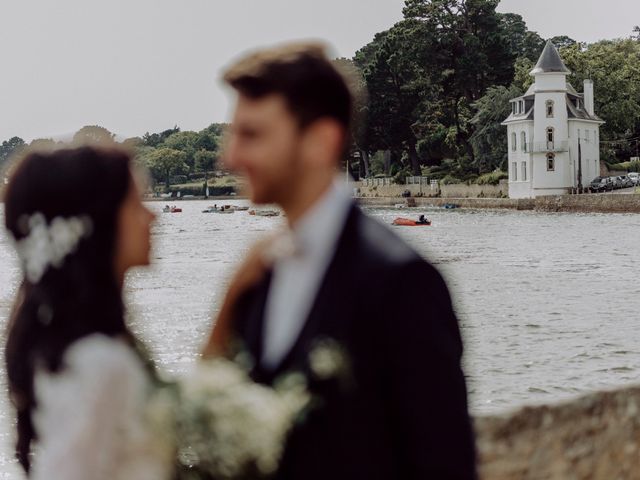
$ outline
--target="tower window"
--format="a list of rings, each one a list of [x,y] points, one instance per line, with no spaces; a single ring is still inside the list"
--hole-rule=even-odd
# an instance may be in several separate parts
[[[512,181],[517,181],[517,162],[512,162]]]
[[[553,148],[554,140],[554,128],[549,126],[546,130],[547,146],[547,148]]]
[[[555,156],[553,153],[549,153],[548,155],[547,153],[547,171],[555,171]]]
[[[513,132],[511,137],[512,145],[512,151],[516,151],[517,147],[516,143],[517,141],[516,133],[514,132]]]
[[[522,170],[522,180],[525,181],[527,180],[527,166],[526,162],[522,162],[521,164]]]
[[[554,104],[553,100],[547,100],[546,103],[546,117],[549,118],[553,118],[554,116]]]
[[[521,148],[523,152],[525,152],[527,151],[526,140],[526,132],[522,131],[524,132],[521,132]]]

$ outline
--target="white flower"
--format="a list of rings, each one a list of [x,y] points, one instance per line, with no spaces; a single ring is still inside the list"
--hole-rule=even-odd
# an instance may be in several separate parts
[[[25,275],[30,282],[34,284],[39,282],[50,266],[60,268],[63,264],[65,258],[76,250],[81,239],[90,235],[92,226],[88,217],[73,217],[65,218],[56,216],[48,226],[46,219],[42,213],[35,213],[29,217],[22,218],[19,223],[24,226],[27,236],[16,242],[16,249],[23,264]]]
[[[348,367],[348,360],[347,355],[343,348],[333,339],[326,338],[317,341],[309,354],[309,364],[312,371],[319,379],[325,380],[342,375]]]
[[[302,382],[289,382],[276,389],[261,385],[252,381],[245,370],[232,362],[222,359],[214,359],[200,362],[192,373],[178,382],[173,420],[166,421],[171,414],[165,409],[156,409],[155,424],[173,425],[173,430],[164,435],[173,439],[179,460],[192,475],[194,470],[214,478],[227,479],[240,478],[253,471],[261,475],[269,475],[275,472],[279,465],[287,435],[301,411],[309,404],[310,396]]]

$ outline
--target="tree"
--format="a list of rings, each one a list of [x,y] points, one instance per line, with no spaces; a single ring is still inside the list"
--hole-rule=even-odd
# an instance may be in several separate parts
[[[56,146],[56,142],[50,138],[39,138],[31,141],[29,145],[29,149],[48,150],[53,148]]]
[[[640,83],[638,79],[640,72],[640,43],[629,39],[625,40],[606,40],[589,45],[584,49],[578,43],[564,49],[562,53],[566,65],[572,72],[569,81],[580,91],[584,79],[591,78],[594,82],[595,112],[606,122],[601,128],[601,140],[618,142],[615,155],[626,160],[631,156],[635,156],[635,142],[627,141],[640,135]],[[614,161],[614,158],[606,158],[607,152],[603,150],[606,160]]]
[[[489,88],[484,96],[473,105],[477,111],[472,121],[476,129],[469,139],[475,151],[475,165],[478,174],[490,172],[498,168],[505,169],[507,157],[507,132],[505,127],[501,125],[511,112],[510,100],[523,94],[522,90],[516,86],[507,87],[498,86]]]
[[[523,18],[521,15],[510,13],[504,13],[499,15],[502,30],[508,44],[510,52],[517,57],[523,57],[535,62],[539,57],[545,45],[545,41],[535,32],[529,31]]]
[[[214,171],[218,157],[217,153],[209,150],[202,149],[197,151],[194,155],[195,163],[195,169],[201,172],[205,172]]]
[[[551,41],[557,49],[561,49],[570,47],[579,43],[575,40],[567,36],[563,35],[559,36],[555,36],[550,39]]]
[[[165,183],[166,188],[169,189],[171,176],[182,174],[188,172],[188,166],[185,161],[186,155],[184,152],[164,147],[150,150],[141,155],[140,160],[151,172],[154,180]]]
[[[142,138],[138,137],[132,137],[125,139],[122,143],[123,146],[130,149],[135,149],[143,146],[144,142]]]
[[[0,169],[3,169],[12,156],[18,154],[26,145],[23,139],[19,137],[15,136],[7,140],[2,142],[0,146]]]
[[[214,123],[197,133],[194,143],[194,149],[199,150],[218,151],[222,142],[222,138],[228,125],[224,124]]]
[[[185,156],[184,162],[188,165],[189,173],[193,173],[195,169],[195,164],[196,142],[199,137],[197,133],[192,131],[182,131],[173,134],[166,138],[160,146],[183,152]]]
[[[462,166],[473,162],[474,151],[468,140],[473,131],[473,105],[491,85],[510,85],[513,75],[515,58],[523,51],[527,35],[526,26],[515,16],[505,19],[495,10],[499,0],[407,0],[404,12],[405,19],[387,31],[377,35],[372,42],[356,54],[355,63],[362,69],[370,96],[367,146],[371,152],[379,149],[390,150],[394,164],[401,163],[406,159],[414,174],[419,174],[421,164],[433,164],[451,155]],[[521,40],[516,42],[517,48],[510,43],[511,29],[520,33]]]
[[[78,132],[76,132],[73,137],[73,142],[77,144],[113,144],[114,142],[115,135],[105,128],[97,125],[83,126]]]
[[[428,73],[434,61],[432,53],[438,50],[424,48],[424,44],[434,42],[434,36],[419,33],[423,26],[417,21],[402,21],[387,31],[376,35],[372,43],[357,52],[354,62],[362,71],[370,98],[365,138],[362,143],[368,151],[391,150],[397,158],[402,158],[402,152],[406,152],[412,172],[419,176],[420,166],[417,150],[418,138],[414,129],[421,102],[426,101],[435,86]]]
[[[180,128],[176,124],[172,129],[168,129],[163,131],[159,133],[155,133],[151,134],[147,132],[143,135],[142,139],[145,146],[156,147],[160,145],[167,138],[172,134],[180,132]]]

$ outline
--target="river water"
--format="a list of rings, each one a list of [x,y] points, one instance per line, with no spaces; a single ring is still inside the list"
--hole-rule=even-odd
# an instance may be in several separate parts
[[[440,269],[450,285],[465,342],[465,363],[472,413],[483,414],[505,411],[526,404],[557,401],[591,391],[635,383],[640,373],[640,326],[638,322],[640,284],[638,280],[640,215],[606,214],[557,214],[508,211],[368,209],[368,213],[387,224],[399,215],[414,217],[423,212],[434,221],[432,227],[397,227],[397,233]],[[210,327],[211,312],[217,308],[229,274],[253,241],[282,224],[283,218],[252,217],[244,212],[221,215],[199,213],[207,205],[197,201],[182,201],[182,214],[160,214],[161,204],[152,203],[148,206],[159,214],[154,230],[154,259],[152,267],[133,271],[128,278],[127,297],[133,330],[147,343],[160,367],[177,373],[194,361]],[[19,275],[17,262],[4,232],[0,230],[0,330],[4,331]],[[0,366],[0,479],[21,479],[11,459],[11,413],[6,400],[6,382]],[[405,299],[419,305],[421,299]]]

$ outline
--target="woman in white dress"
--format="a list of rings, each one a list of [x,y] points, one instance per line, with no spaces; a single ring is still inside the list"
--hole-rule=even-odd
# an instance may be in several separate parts
[[[44,153],[31,153],[20,162],[10,179],[5,198],[5,220],[24,269],[24,276],[11,316],[5,354],[11,399],[17,414],[17,457],[30,478],[51,480],[136,479],[162,480],[172,476],[172,461],[154,441],[154,433],[145,420],[144,407],[153,384],[154,374],[125,324],[122,290],[125,273],[131,267],[149,264],[150,228],[154,215],[142,204],[129,155],[118,150],[83,147]]]

